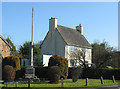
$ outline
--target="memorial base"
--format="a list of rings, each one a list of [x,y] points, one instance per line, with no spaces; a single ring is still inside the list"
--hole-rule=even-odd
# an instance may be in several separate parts
[[[31,67],[33,66],[28,66],[26,69],[25,74],[25,78],[34,78],[35,76],[35,68]]]

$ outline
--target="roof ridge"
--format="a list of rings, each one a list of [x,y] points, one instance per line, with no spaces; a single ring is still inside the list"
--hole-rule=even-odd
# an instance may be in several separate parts
[[[72,30],[78,31],[77,30],[72,28],[61,25],[57,25],[59,26],[71,29]]]

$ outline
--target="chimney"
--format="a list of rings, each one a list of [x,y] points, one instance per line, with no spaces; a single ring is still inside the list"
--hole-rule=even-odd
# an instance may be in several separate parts
[[[77,32],[78,30],[81,34],[82,36],[83,34],[83,27],[80,23],[79,26],[76,26]]]
[[[57,18],[50,17],[52,18],[50,19],[49,20],[49,30],[53,30],[53,29],[57,28]]]

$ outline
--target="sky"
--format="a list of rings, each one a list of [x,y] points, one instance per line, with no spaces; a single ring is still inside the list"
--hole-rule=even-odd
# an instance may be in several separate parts
[[[32,20],[32,8],[34,8],[34,43],[36,43],[44,39],[49,29],[49,19],[52,17],[58,18],[58,24],[61,25],[66,26],[71,28],[75,28],[77,25],[82,24],[83,28],[83,33],[86,38],[89,42],[90,44],[97,40],[101,42],[104,40],[108,42],[111,46],[116,47],[118,47],[118,3],[116,2],[3,2],[2,5],[2,36],[5,38],[10,37],[12,41],[18,49],[25,41],[29,41],[31,40]]]

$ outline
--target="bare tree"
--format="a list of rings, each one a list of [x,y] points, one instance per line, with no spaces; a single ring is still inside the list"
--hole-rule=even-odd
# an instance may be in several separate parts
[[[77,47],[73,50],[71,50],[68,54],[70,58],[70,61],[73,67],[74,65],[74,67],[77,66],[81,66],[83,68],[87,68],[85,57],[86,57],[86,50],[83,48],[77,48]]]

